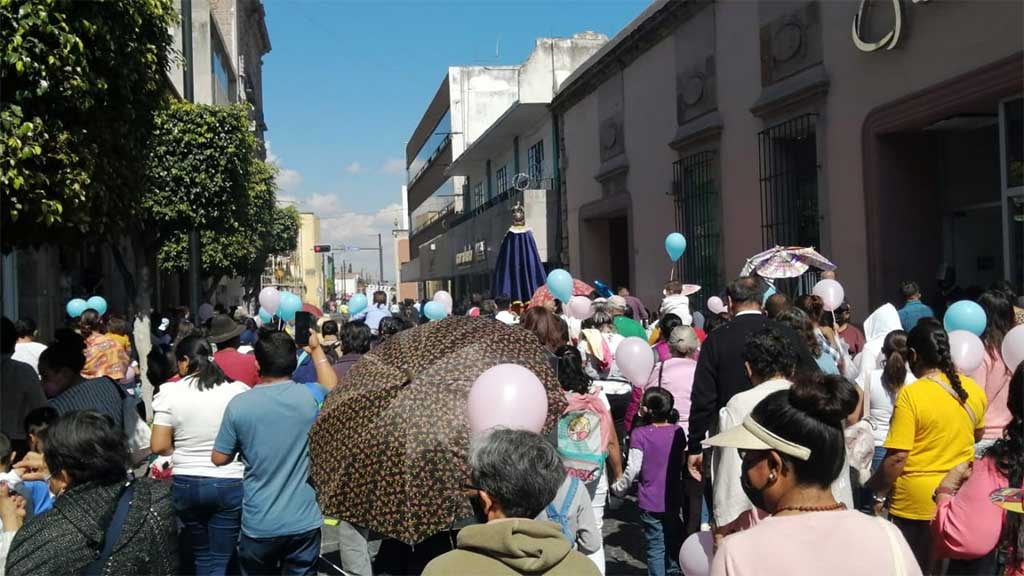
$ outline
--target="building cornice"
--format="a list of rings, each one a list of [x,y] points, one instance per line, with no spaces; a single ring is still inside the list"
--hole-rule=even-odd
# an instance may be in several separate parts
[[[575,71],[565,82],[552,101],[551,108],[556,113],[564,112],[594,91],[609,78],[624,69],[652,47],[668,36],[684,21],[703,8],[712,3],[711,0],[656,0],[639,16]]]

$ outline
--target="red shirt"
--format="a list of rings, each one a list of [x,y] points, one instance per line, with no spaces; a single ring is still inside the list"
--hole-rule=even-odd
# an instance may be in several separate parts
[[[227,348],[217,351],[214,355],[214,360],[230,380],[243,382],[251,387],[256,385],[258,381],[258,371],[255,357],[251,355],[239,353],[236,348]]]

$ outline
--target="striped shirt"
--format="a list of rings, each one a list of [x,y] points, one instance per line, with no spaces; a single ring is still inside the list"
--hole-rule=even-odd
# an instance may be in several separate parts
[[[48,404],[62,416],[74,411],[83,410],[93,410],[112,417],[118,428],[123,428],[122,397],[115,382],[106,377],[84,380],[72,386],[56,397],[50,400]]]

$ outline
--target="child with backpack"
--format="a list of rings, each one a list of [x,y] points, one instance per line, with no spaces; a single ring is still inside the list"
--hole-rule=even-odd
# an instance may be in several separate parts
[[[597,537],[600,538],[605,503],[609,486],[622,474],[622,457],[607,398],[599,387],[591,387],[592,381],[584,370],[582,357],[576,348],[567,345],[559,348],[555,354],[558,359],[558,377],[568,403],[558,426],[558,450],[569,476],[578,480],[583,486],[590,497]],[[598,540],[597,549],[587,555],[604,575],[605,565],[603,545]]]
[[[623,495],[634,481],[639,479],[638,500],[646,543],[648,574],[655,576],[678,573],[680,569],[676,560],[680,543],[680,528],[679,511],[682,501],[682,473],[685,468],[686,440],[685,433],[676,423],[679,417],[672,394],[665,389],[656,387],[646,390],[638,415],[643,425],[634,429],[631,436],[627,468],[623,476],[610,487],[614,494]]]
[[[559,524],[563,534],[578,552],[585,554],[592,554],[599,551],[602,545],[602,536],[594,517],[591,500],[585,487],[579,479],[571,475],[567,475],[553,501],[538,515],[537,520],[546,520]]]

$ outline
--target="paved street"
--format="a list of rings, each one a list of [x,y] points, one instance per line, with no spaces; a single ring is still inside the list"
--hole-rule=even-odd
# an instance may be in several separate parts
[[[639,514],[635,499],[621,503],[616,509],[606,508],[603,530],[606,553],[606,576],[633,575],[647,574],[644,558],[644,543]]]

